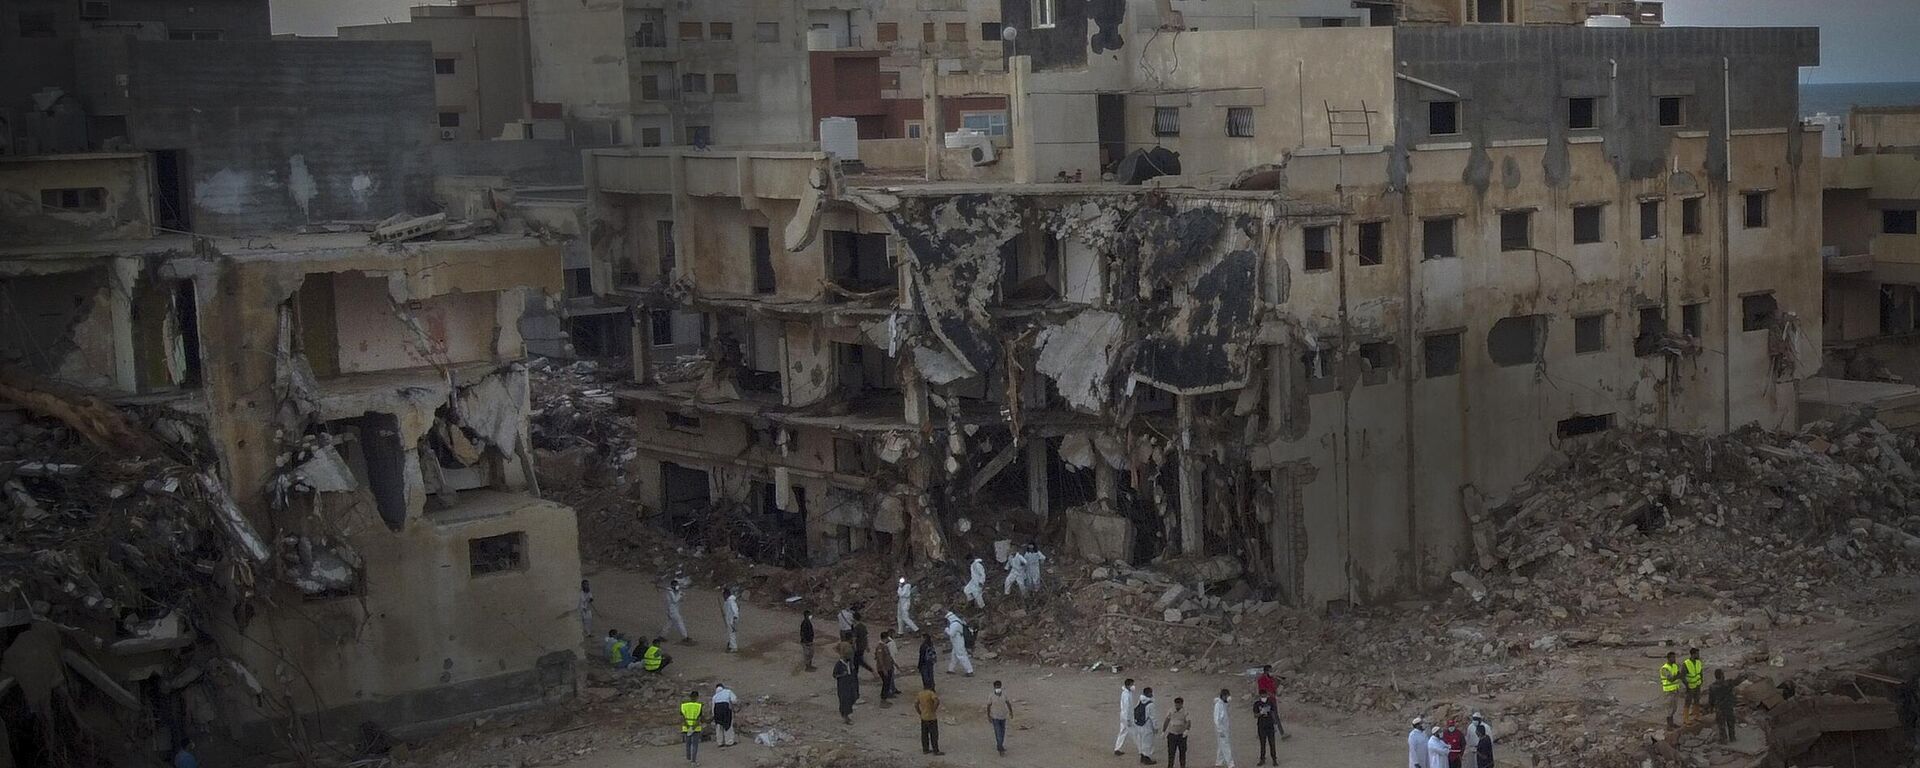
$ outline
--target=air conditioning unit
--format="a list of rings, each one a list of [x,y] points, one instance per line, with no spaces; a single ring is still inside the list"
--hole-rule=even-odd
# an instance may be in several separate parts
[[[453,140],[457,138],[457,129],[447,128],[443,128],[439,130],[439,138],[442,140]]]
[[[104,20],[110,17],[110,3],[106,0],[84,0],[80,4],[80,18],[84,20]]]
[[[972,166],[984,166],[993,164],[998,161],[997,150],[990,137],[982,136],[969,143],[969,159]]]

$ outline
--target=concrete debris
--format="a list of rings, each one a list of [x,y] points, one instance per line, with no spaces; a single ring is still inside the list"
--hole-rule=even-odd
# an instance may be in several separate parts
[[[1100,413],[1109,401],[1114,352],[1123,337],[1124,325],[1120,314],[1088,309],[1062,325],[1049,327],[1040,332],[1035,343],[1040,352],[1036,365],[1037,370],[1053,380],[1062,396],[1075,409],[1088,413]]]
[[[962,194],[934,201],[918,198],[903,199],[897,208],[884,214],[903,243],[915,290],[931,330],[953,356],[975,374],[989,369],[1000,359],[1001,344],[988,310],[998,294],[1005,262],[1002,248],[1021,231],[1019,210],[1011,196],[985,194]]]
[[[396,243],[421,238],[435,233],[448,227],[448,216],[444,213],[436,213],[425,216],[409,217],[399,214],[382,221],[374,230],[370,236],[371,241],[377,243]]]

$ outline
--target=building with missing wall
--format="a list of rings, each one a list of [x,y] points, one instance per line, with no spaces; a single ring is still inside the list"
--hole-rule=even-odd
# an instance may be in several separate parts
[[[1002,67],[923,73],[923,115],[941,115],[944,98],[1005,96],[1007,135],[945,143],[951,122],[929,121],[919,142],[859,141],[860,167],[817,151],[720,147],[709,151],[625,149],[588,152],[597,287],[636,303],[636,384],[620,394],[640,416],[642,503],[671,523],[698,531],[710,515],[744,515],[803,540],[815,562],[869,546],[905,547],[915,557],[953,557],[946,539],[982,519],[1097,559],[1229,554],[1297,604],[1380,600],[1433,587],[1466,562],[1494,556],[1484,511],[1558,446],[1624,424],[1711,431],[1796,425],[1796,388],[1817,369],[1819,141],[1797,119],[1797,68],[1818,62],[1814,30],[1629,27],[1404,23],[1391,28],[1201,30],[1129,16],[1142,10],[1090,2],[1037,28],[1018,2],[1001,8],[1023,48]],[[1588,4],[1562,4],[1577,23]]]

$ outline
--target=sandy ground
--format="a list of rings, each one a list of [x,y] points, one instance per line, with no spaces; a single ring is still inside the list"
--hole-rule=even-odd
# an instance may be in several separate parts
[[[1190,737],[1189,765],[1216,766],[1210,702],[1222,687],[1233,689],[1231,740],[1237,765],[1253,766],[1257,752],[1251,710],[1252,678],[1188,674],[1172,670],[1083,671],[1098,658],[1068,669],[976,658],[976,677],[945,675],[945,644],[929,614],[922,627],[935,633],[943,654],[937,684],[943,700],[941,743],[945,757],[923,756],[919,750],[919,726],[909,698],[885,709],[879,705],[877,677],[862,674],[866,703],[856,707],[851,727],[840,723],[831,675],[834,617],[815,615],[820,638],[815,673],[801,672],[797,640],[800,611],[756,605],[762,595],[742,603],[740,654],[726,654],[718,593],[696,587],[688,592],[683,611],[697,646],[672,645],[669,677],[707,695],[715,681],[727,683],[747,703],[771,695],[780,701],[746,706],[739,719],[739,745],[724,749],[703,743],[700,764],[726,768],[750,766],[759,758],[807,744],[822,747],[851,742],[875,757],[901,765],[1042,767],[1139,764],[1131,748],[1123,758],[1112,755],[1121,679],[1130,676],[1153,688],[1163,709],[1180,695],[1194,714],[1195,730]],[[1358,718],[1306,707],[1288,699],[1282,692],[1282,716],[1291,739],[1281,742],[1282,764],[1330,768],[1395,766],[1405,760],[1404,726],[1395,718]],[[596,597],[596,635],[615,627],[630,635],[657,632],[664,622],[664,607],[652,576],[602,568],[589,571]],[[597,750],[566,763],[581,768],[684,764],[681,746]],[[1015,707],[1005,756],[996,755],[984,706],[995,679],[1003,681]],[[800,722],[801,739],[772,750],[750,742],[767,715],[777,715],[784,725]],[[918,674],[907,671],[899,682],[908,697],[919,690]],[[902,655],[910,664],[918,645],[902,644]],[[1164,756],[1164,742],[1155,746],[1156,759]],[[938,599],[924,599],[925,614]],[[884,627],[870,623],[874,639]]]

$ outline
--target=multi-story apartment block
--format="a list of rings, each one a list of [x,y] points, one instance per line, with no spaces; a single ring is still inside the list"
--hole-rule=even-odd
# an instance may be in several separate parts
[[[460,0],[454,5],[415,5],[404,22],[339,27],[341,40],[420,40],[432,44],[437,137],[443,141],[492,139],[500,136],[507,125],[526,118],[531,99],[531,73],[525,0]]]
[[[1392,27],[1203,29],[1125,4],[1007,1],[1000,8],[1019,50],[1003,67],[923,72],[923,133],[916,153],[884,140],[860,142],[861,172],[818,150],[592,150],[586,173],[600,225],[593,246],[613,289],[641,306],[635,386],[622,394],[641,418],[643,503],[696,532],[711,509],[756,516],[801,536],[815,561],[876,544],[945,558],[948,536],[987,518],[1095,557],[1138,560],[1168,554],[1236,554],[1257,577],[1299,603],[1379,599],[1440,584],[1454,568],[1492,553],[1485,511],[1557,446],[1626,424],[1715,431],[1796,425],[1796,385],[1817,370],[1819,141],[1797,119],[1797,68],[1817,63],[1812,29],[1661,29],[1644,15],[1633,28],[1584,28],[1589,3],[1524,3],[1514,24],[1476,24],[1452,3],[1399,3]],[[1007,135],[947,142],[949,98],[1005,97]],[[705,367],[657,364],[704,348]]]

